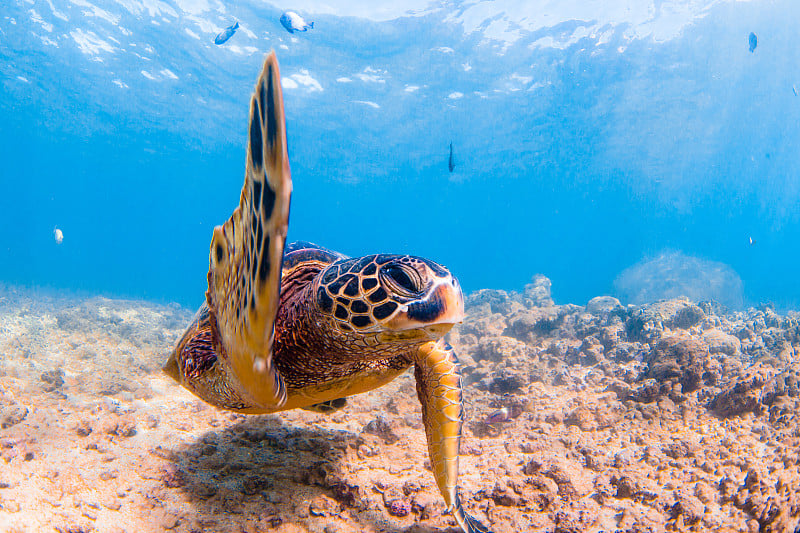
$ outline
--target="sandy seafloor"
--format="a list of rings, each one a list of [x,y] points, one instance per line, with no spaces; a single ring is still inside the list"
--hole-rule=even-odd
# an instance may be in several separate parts
[[[449,337],[463,363],[467,420],[462,441],[460,482],[465,507],[495,532],[797,531],[800,520],[799,426],[798,422],[800,314],[779,315],[767,307],[729,314],[714,304],[675,300],[625,307],[609,297],[594,299],[586,306],[552,304],[547,278],[539,277],[521,293],[482,290],[467,297],[467,318]],[[193,314],[194,309],[0,286],[0,532],[122,532],[172,531],[235,532],[456,532],[454,520],[446,513],[430,470],[412,372],[384,388],[352,398],[344,409],[328,416],[299,410],[276,415],[250,416],[223,412],[198,400],[160,372],[161,364]]]

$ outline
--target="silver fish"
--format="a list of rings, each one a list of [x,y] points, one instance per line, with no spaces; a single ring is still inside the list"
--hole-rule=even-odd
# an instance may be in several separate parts
[[[489,424],[494,424],[510,420],[510,413],[508,407],[504,407],[497,410],[488,415],[484,421],[484,423]]]
[[[748,39],[749,41],[749,50],[752,54],[753,53],[757,46],[757,37],[755,33],[751,32]]]
[[[229,40],[234,34],[239,27],[238,21],[232,25],[226,28],[215,37],[214,43],[217,45],[223,44]]]
[[[304,32],[314,27],[314,22],[307,23],[300,15],[292,11],[285,11],[280,18],[280,22],[289,33],[300,32]]]

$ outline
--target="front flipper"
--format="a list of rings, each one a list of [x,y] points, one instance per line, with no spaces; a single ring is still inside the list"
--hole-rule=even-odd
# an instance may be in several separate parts
[[[435,478],[447,506],[464,532],[469,533],[489,533],[488,529],[464,511],[459,497],[457,482],[458,475],[459,445],[463,421],[462,392],[461,379],[457,358],[451,346],[442,340],[435,342],[428,342],[421,347],[416,357],[415,374],[418,395],[420,399],[430,458]]]
[[[280,295],[281,267],[288,220],[292,186],[287,151],[284,113],[279,72],[276,58],[273,51],[266,60],[250,102],[249,131],[246,158],[246,172],[239,205],[225,224],[214,229],[210,252],[207,299],[213,318],[215,348],[220,348],[220,359],[240,393],[257,407],[266,408],[280,407],[286,400],[285,384],[272,360],[274,326]]]

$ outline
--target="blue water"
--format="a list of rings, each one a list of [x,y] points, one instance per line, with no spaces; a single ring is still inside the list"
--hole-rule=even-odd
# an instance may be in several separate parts
[[[625,295],[614,282],[623,270],[667,250],[725,266],[741,278],[745,304],[770,301],[783,308],[800,305],[800,141],[800,48],[796,31],[800,5],[793,1],[607,2],[608,18],[587,0],[537,22],[556,2],[451,2],[419,6],[412,16],[380,1],[356,8],[308,1],[299,6],[258,2],[99,0],[77,2],[8,0],[0,10],[0,281],[199,305],[204,295],[211,229],[225,220],[237,203],[243,176],[248,100],[266,51],[275,48],[281,65],[294,189],[289,240],[310,240],[350,255],[385,251],[423,255],[448,265],[469,292],[483,287],[520,290],[536,272],[551,277],[555,302],[583,303],[599,294]],[[312,31],[291,36],[278,23],[281,12],[290,7],[316,23]],[[216,33],[238,19],[243,27],[223,47],[212,44]],[[652,10],[644,20],[627,19],[626,4]],[[456,172],[447,172],[448,144],[455,148]],[[748,52],[749,32],[758,34],[758,48]],[[52,239],[55,225],[65,233],[61,246]]]

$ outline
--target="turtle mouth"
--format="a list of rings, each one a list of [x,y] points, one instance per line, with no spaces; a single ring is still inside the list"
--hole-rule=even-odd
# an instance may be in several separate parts
[[[430,339],[438,339],[446,334],[454,327],[455,323],[438,323],[420,328],[432,338]]]
[[[451,330],[455,323],[438,323],[425,326],[408,329],[382,332],[377,335],[378,340],[382,342],[413,341],[433,341],[438,340]]]

